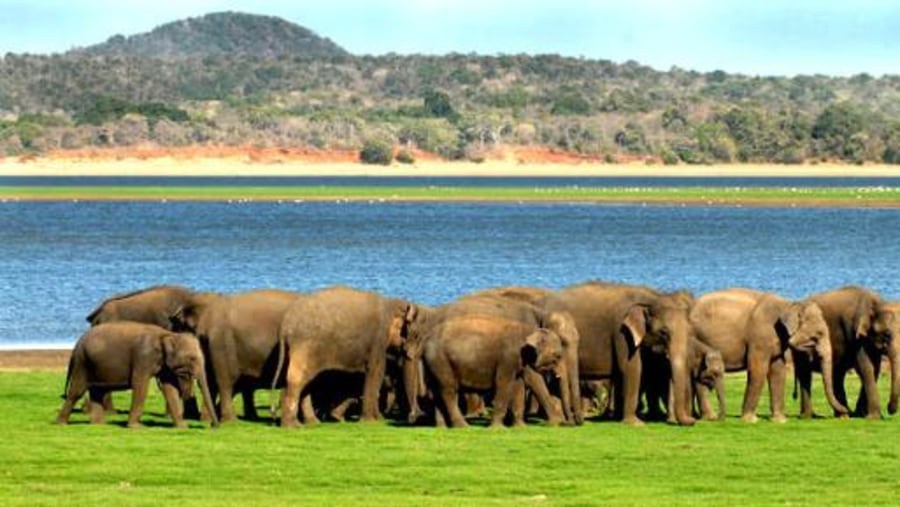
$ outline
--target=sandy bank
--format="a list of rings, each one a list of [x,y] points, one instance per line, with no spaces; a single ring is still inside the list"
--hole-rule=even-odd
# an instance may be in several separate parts
[[[0,350],[0,371],[48,370],[63,370],[67,368],[68,363],[71,350],[67,349],[44,349]]]
[[[12,158],[0,159],[0,176],[319,176],[406,176],[455,177],[499,176],[514,177],[721,177],[725,176],[740,177],[900,177],[900,165],[867,165],[863,166],[831,164],[800,165],[738,164],[728,165],[686,166],[647,165],[643,163],[609,164],[589,160],[577,162],[519,162],[515,160],[488,160],[482,163],[463,162],[421,161],[411,165],[372,166],[350,161],[322,161],[291,158],[279,159],[256,159],[244,156],[210,157],[174,157],[170,156],[125,158],[92,157],[70,158],[53,156],[24,160]]]

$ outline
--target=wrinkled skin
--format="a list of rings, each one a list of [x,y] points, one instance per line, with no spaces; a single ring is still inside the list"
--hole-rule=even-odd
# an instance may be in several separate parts
[[[784,398],[786,372],[785,355],[791,349],[794,358],[816,356],[823,359],[823,381],[828,399],[836,411],[846,412],[845,406],[836,399],[831,388],[832,369],[829,331],[820,308],[814,301],[791,302],[773,294],[747,289],[736,288],[706,294],[696,301],[691,316],[699,340],[721,352],[727,372],[747,370],[747,381],[742,408],[742,419],[749,422],[757,421],[757,409],[764,383],[768,380],[771,399],[772,421],[786,422]]]
[[[892,341],[899,328],[890,305],[875,292],[861,287],[849,286],[813,295],[809,298],[820,306],[829,330],[833,369],[833,391],[836,398],[845,407],[847,403],[844,381],[846,373],[851,369],[855,369],[862,383],[862,404],[858,406],[857,415],[880,420],[881,414],[877,383],[882,357],[886,355],[890,358],[898,356],[892,350]],[[797,354],[794,359],[797,379],[801,394],[801,417],[813,416],[810,392],[810,380],[813,370],[824,370],[824,366],[808,356]],[[835,408],[835,415],[845,415],[847,410],[839,411]],[[895,361],[892,365],[892,373],[897,372]],[[898,378],[895,374],[891,384],[896,384]]]
[[[725,370],[724,361],[720,352],[692,337],[688,345],[688,367],[690,371],[692,391],[698,403],[698,410],[694,411],[706,420],[724,420],[726,412],[724,378]],[[671,387],[671,372],[666,354],[644,349],[642,353],[642,384],[641,388],[647,403],[647,420],[666,420],[671,423],[676,423],[674,401],[674,393]],[[708,398],[708,392],[711,388],[716,390],[719,412],[714,413]],[[665,414],[660,408],[661,400],[666,406]]]
[[[85,319],[93,326],[105,323],[126,321],[152,324],[172,331],[170,316],[192,296],[192,291],[186,287],[167,285],[160,285],[146,288],[132,292],[113,296],[100,303]],[[192,393],[185,401],[191,403],[185,407],[196,418],[196,403]],[[107,395],[103,401],[104,409],[108,412],[114,412],[111,396]]]
[[[415,308],[411,322],[417,319],[428,321],[428,329],[419,344],[428,386],[438,399],[436,417],[438,421],[446,419],[452,427],[466,427],[467,423],[459,405],[458,397],[461,392],[470,391],[493,394],[492,426],[502,426],[507,414],[511,413],[514,424],[524,424],[524,399],[526,386],[535,393],[553,424],[559,423],[566,414],[572,415],[571,399],[568,395],[570,378],[565,361],[563,340],[557,332],[570,333],[569,340],[578,341],[574,326],[563,314],[546,315],[531,304],[490,296],[469,296],[435,310]],[[551,373],[559,378],[563,387],[563,415],[553,404],[541,373]]]
[[[110,322],[130,321],[151,324],[167,329],[172,330],[170,318],[175,312],[187,302],[193,293],[190,289],[179,286],[162,285],[150,287],[126,294],[114,296],[104,301],[85,318],[93,326]]]
[[[410,305],[406,301],[386,298],[375,293],[340,286],[325,289],[300,297],[286,310],[279,334],[279,366],[286,357],[286,385],[283,391],[281,423],[283,427],[299,427],[298,408],[302,408],[304,422],[310,424],[318,422],[308,387],[311,381],[322,372],[331,370],[365,374],[362,399],[361,420],[370,421],[380,418],[378,405],[379,393],[385,379],[388,350],[402,351],[406,341],[405,316]]]
[[[207,383],[203,355],[196,337],[185,333],[175,333],[153,325],[129,322],[118,322],[98,325],[92,328],[79,339],[74,348],[69,365],[64,396],[65,400],[57,418],[59,424],[67,424],[74,404],[87,390],[90,394],[92,423],[102,423],[104,415],[101,405],[102,397],[110,391],[132,389],[132,402],[128,420],[128,427],[138,428],[151,377],[157,378],[176,427],[185,427],[178,398],[190,393],[194,379],[199,384],[207,409],[212,411],[212,402]],[[217,425],[217,421],[213,415],[212,424]]]
[[[552,381],[554,375],[548,375],[549,385],[554,395],[559,397],[559,404],[563,405],[563,398],[568,397],[571,401],[571,415],[566,411],[565,418],[568,423],[580,425],[584,420],[584,413],[583,406],[579,401],[581,397],[581,391],[577,381],[579,377],[579,353],[580,340],[573,319],[555,324],[542,324],[545,328],[568,323],[572,329],[555,329],[563,341],[564,349],[564,362],[570,378],[574,380],[565,389],[565,395],[561,392],[563,388],[559,382]],[[513,286],[486,289],[461,297],[460,300],[471,298],[499,298],[513,301],[519,303],[526,303],[538,308],[545,319],[549,313],[542,309],[544,299],[554,292],[548,289],[532,287]],[[529,407],[529,413],[537,413],[537,407]],[[537,399],[533,398],[536,404]]]
[[[225,422],[236,420],[233,399],[235,392],[242,392],[246,419],[257,419],[254,395],[255,389],[268,389],[276,379],[275,370],[278,348],[278,332],[283,317],[287,309],[301,294],[293,292],[265,289],[230,295],[223,295],[212,293],[197,293],[176,311],[172,318],[177,327],[193,333],[199,337],[207,357],[212,394],[219,397],[221,420]]]
[[[687,316],[693,297],[683,292],[664,294],[647,287],[601,282],[590,282],[564,288],[541,299],[539,303],[545,311],[566,311],[573,317],[580,339],[577,355],[580,381],[612,379],[614,417],[628,424],[642,425],[637,413],[641,375],[641,356],[638,352],[640,347],[656,347],[666,351],[672,373],[675,402],[675,413],[678,424],[692,425],[695,421],[689,410],[690,373],[688,367],[688,341],[694,332]]]

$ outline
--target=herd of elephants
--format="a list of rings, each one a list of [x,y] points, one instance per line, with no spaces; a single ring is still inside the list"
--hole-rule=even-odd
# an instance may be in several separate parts
[[[890,414],[896,413],[900,385],[900,342],[891,338],[900,332],[900,303],[889,302],[870,289],[850,285],[791,301],[772,293],[734,287],[696,297],[687,291],[665,292],[645,286],[593,281],[553,290],[529,287],[498,287],[467,294],[440,306],[427,306],[341,285],[307,293],[268,289],[232,294],[201,292],[178,286],[156,286],[109,298],[86,317],[91,327],[75,344],[68,367],[63,404],[56,422],[67,423],[75,403],[86,393],[91,422],[101,422],[112,407],[110,391],[132,389],[128,427],[139,426],[148,386],[156,379],[175,427],[185,427],[185,417],[197,417],[215,424],[236,419],[233,397],[241,393],[246,419],[257,419],[254,390],[281,388],[280,421],[285,428],[355,414],[363,421],[389,416],[411,424],[467,426],[467,418],[490,415],[491,425],[521,425],[530,417],[544,417],[549,424],[581,424],[589,411],[633,425],[656,419],[687,426],[699,419],[725,418],[725,372],[747,371],[741,419],[755,422],[761,391],[768,380],[772,421],[785,422],[785,385],[788,363],[792,363],[801,398],[800,417],[812,417],[812,372],[821,372],[825,396],[836,417],[855,416],[877,419],[882,416],[876,381],[884,358],[891,367]],[[849,406],[843,380],[851,368],[860,376],[861,390],[855,406]],[[713,410],[709,391],[717,392],[718,410]],[[194,395],[195,381],[203,397],[200,408]]]

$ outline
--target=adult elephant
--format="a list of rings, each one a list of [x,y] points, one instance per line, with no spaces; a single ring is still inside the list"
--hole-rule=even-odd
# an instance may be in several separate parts
[[[666,351],[672,374],[676,419],[679,424],[692,425],[695,421],[689,411],[689,393],[688,342],[694,331],[687,316],[694,297],[685,292],[663,293],[649,287],[593,281],[560,289],[538,300],[537,304],[549,312],[568,312],[573,318],[580,337],[577,355],[579,380],[599,380],[611,378],[613,386],[615,418],[629,424],[642,425],[637,413],[641,376],[641,357],[639,347],[656,347]]]
[[[828,329],[831,347],[831,363],[834,369],[832,384],[834,395],[842,407],[847,406],[844,378],[848,370],[855,369],[860,378],[865,402],[857,414],[872,419],[881,419],[880,402],[877,390],[877,380],[883,355],[887,355],[892,362],[894,377],[892,385],[898,382],[897,351],[891,344],[894,336],[900,329],[890,305],[875,292],[858,286],[847,286],[834,290],[815,294],[808,298],[820,307]],[[824,372],[826,365],[824,361],[817,362],[811,357],[800,355],[794,358],[796,378],[801,391],[801,417],[813,417],[810,391],[812,371],[820,369]],[[846,409],[840,410],[835,406],[836,415],[846,414]]]
[[[158,285],[119,295],[113,296],[99,304],[85,319],[93,326],[109,322],[128,321],[152,324],[167,329],[172,329],[170,317],[191,298],[193,291],[185,287],[174,285]]]
[[[466,421],[459,407],[458,396],[461,392],[475,392],[493,395],[492,426],[500,426],[511,409],[515,424],[524,424],[524,386],[529,387],[539,400],[551,423],[558,424],[563,418],[575,422],[580,421],[580,407],[574,408],[571,395],[573,379],[569,370],[565,343],[577,350],[578,335],[570,316],[560,313],[549,314],[528,303],[491,295],[472,295],[435,309],[413,306],[407,316],[410,335],[416,339],[409,348],[412,358],[421,358],[428,386],[436,399],[436,421],[448,421],[452,427],[467,426]],[[562,415],[552,400],[543,377],[547,372],[559,379],[562,402]],[[413,378],[407,380],[406,385],[417,385]],[[415,400],[410,400],[410,405],[415,407]]]
[[[836,399],[832,387],[832,353],[828,327],[818,304],[811,300],[791,302],[771,293],[739,288],[732,288],[703,295],[695,303],[691,316],[698,338],[721,352],[728,372],[747,370],[747,380],[741,414],[742,419],[749,422],[757,422],[757,407],[764,383],[768,379],[771,401],[772,421],[786,422],[784,399],[786,371],[786,354],[789,349],[795,361],[814,355],[821,360],[825,390],[829,401],[837,412],[847,413],[845,405]]]
[[[384,297],[376,293],[338,285],[302,296],[292,303],[285,313],[279,334],[278,360],[279,370],[287,353],[286,382],[282,397],[281,425],[285,427],[299,426],[298,405],[302,407],[304,422],[313,424],[317,421],[308,386],[320,373],[331,370],[365,374],[362,401],[361,419],[371,421],[380,417],[378,406],[379,393],[384,381],[388,349],[403,350],[407,334],[404,317],[411,304],[403,300]]]
[[[184,398],[191,390],[194,379],[199,384],[207,409],[212,413],[212,402],[205,373],[204,358],[196,337],[185,333],[175,333],[157,326],[132,322],[116,322],[96,325],[78,340],[73,350],[68,367],[63,405],[57,417],[57,424],[67,424],[74,404],[87,390],[91,395],[91,423],[103,423],[103,412],[100,406],[102,397],[110,391],[132,389],[132,402],[127,427],[138,427],[151,377],[157,378],[176,427],[186,427],[177,401],[179,394]],[[218,424],[214,414],[211,419],[213,426]]]
[[[204,347],[213,380],[211,387],[213,395],[218,395],[221,420],[227,422],[236,419],[233,402],[234,392],[242,392],[245,418],[257,419],[254,397],[255,389],[268,389],[276,379],[276,369],[279,327],[288,307],[300,297],[300,293],[271,289],[262,289],[231,295],[211,293],[196,293],[181,307],[177,309],[172,318],[178,326],[197,335]]]

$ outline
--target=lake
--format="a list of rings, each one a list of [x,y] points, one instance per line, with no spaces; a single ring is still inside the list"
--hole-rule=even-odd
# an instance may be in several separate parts
[[[687,288],[697,294],[734,285],[774,291],[791,298],[852,283],[869,286],[889,298],[899,299],[900,211],[887,209],[835,209],[741,208],[578,204],[325,203],[65,202],[0,202],[0,295],[0,347],[70,346],[86,328],[85,316],[102,300],[113,294],[162,283],[182,284],[197,289],[231,292],[270,286],[305,291],[333,284],[348,284],[435,305],[477,288],[514,284],[558,287],[594,278],[652,285],[665,289]]]

